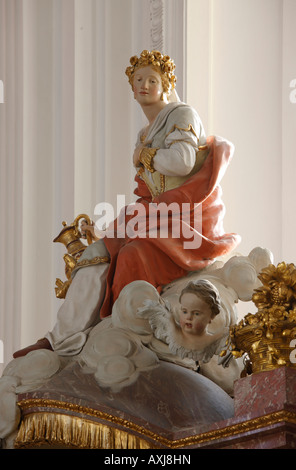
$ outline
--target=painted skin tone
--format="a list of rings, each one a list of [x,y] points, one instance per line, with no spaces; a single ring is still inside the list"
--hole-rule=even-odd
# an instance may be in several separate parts
[[[137,70],[134,75],[133,82],[133,87],[134,97],[140,105],[149,123],[147,130],[153,123],[160,111],[167,105],[167,101],[164,97],[164,93],[161,76],[152,66],[146,66]],[[139,155],[144,145],[140,144],[134,151],[133,160],[134,166],[139,166]]]
[[[186,349],[201,350],[212,343],[217,339],[221,337],[221,332],[215,335],[207,333],[207,326],[215,316],[210,307],[202,298],[195,294],[187,292],[182,295],[181,302],[181,307],[179,315],[180,328],[177,334],[178,340]]]

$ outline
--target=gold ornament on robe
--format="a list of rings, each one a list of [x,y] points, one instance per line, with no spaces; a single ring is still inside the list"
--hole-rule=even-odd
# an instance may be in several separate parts
[[[276,266],[270,265],[262,270],[258,277],[262,283],[262,287],[255,289],[252,300],[258,309],[256,314],[247,314],[238,324],[231,327],[228,347],[231,351],[234,357],[240,357],[246,354],[249,358],[247,362],[248,372],[255,373],[274,369],[283,366],[296,368],[296,360],[294,361],[292,357],[292,353],[296,345],[292,346],[296,337],[296,268],[294,264],[288,264],[281,262]]]
[[[141,151],[140,154],[139,159],[142,164],[149,172],[153,173],[155,170],[153,164],[153,159],[158,149],[156,149],[144,147]]]
[[[65,264],[65,272],[67,279],[64,283],[60,278],[56,278],[56,285],[55,290],[57,298],[61,299],[65,298],[68,289],[72,281],[71,274],[83,252],[87,246],[81,241],[82,235],[79,226],[80,219],[84,219],[88,225],[91,225],[91,221],[88,215],[84,214],[80,214],[75,219],[73,223],[68,226],[66,222],[62,222],[63,228],[58,236],[52,241],[63,243],[67,249],[67,253],[63,257]],[[87,233],[87,243],[91,245],[92,241],[91,236]]]

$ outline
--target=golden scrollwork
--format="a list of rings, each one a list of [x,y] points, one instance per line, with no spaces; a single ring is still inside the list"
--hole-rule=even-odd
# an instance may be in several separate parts
[[[255,373],[270,370],[282,366],[287,366],[292,368],[296,368],[296,362],[291,360],[291,354],[292,350],[291,341],[296,338],[296,267],[292,264],[287,264],[283,262],[275,266],[272,264],[262,270],[258,277],[262,281],[262,286],[255,290],[252,299],[258,309],[257,313],[253,314],[248,314],[236,325],[230,327],[230,336],[229,347],[232,353],[236,357],[240,357],[246,353],[249,358],[249,366],[251,363],[251,371]]]
[[[192,124],[189,124],[187,128],[180,127],[176,123],[166,135],[165,138],[166,138],[177,129],[178,130],[184,132],[190,132],[197,138],[198,142],[199,140],[197,133],[196,133],[194,128]]]

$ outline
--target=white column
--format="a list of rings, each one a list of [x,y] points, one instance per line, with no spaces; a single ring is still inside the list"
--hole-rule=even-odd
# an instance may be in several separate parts
[[[87,212],[94,219],[93,211],[97,203],[104,201],[111,203],[116,211],[118,194],[125,195],[127,203],[134,199],[134,170],[132,164],[132,156],[137,133],[145,123],[145,118],[137,103],[133,99],[132,93],[125,72],[131,56],[140,53],[144,48],[168,47],[168,51],[179,63],[181,96],[183,94],[184,46],[184,9],[185,1],[151,0],[125,0],[124,5],[122,0],[75,0],[75,213]]]
[[[131,162],[133,147],[130,136],[132,99],[130,87],[125,76],[125,71],[132,49],[132,20],[131,9],[132,1],[126,1],[124,7],[119,0],[106,1],[102,0],[76,0],[75,19],[75,173],[75,213],[87,212],[92,218],[95,205],[100,202],[105,201],[116,206],[116,194],[126,194],[131,197],[130,189],[133,185],[133,179],[131,171]]]
[[[24,132],[23,147],[23,199],[22,258],[23,262],[22,275],[21,330],[21,346],[28,345],[44,335],[53,325],[56,318],[56,312],[61,302],[55,298],[54,286],[56,277],[64,277],[64,263],[62,257],[65,251],[63,246],[53,244],[53,238],[61,231],[63,219],[70,223],[74,220],[74,87],[74,6],[72,0],[52,0],[25,0],[24,5],[23,32],[23,88],[24,92],[23,105],[23,128]]]
[[[54,235],[58,234],[61,228],[62,221],[65,220],[69,223],[74,220],[74,169],[75,147],[75,6],[73,0],[53,0],[53,12],[52,21],[53,35],[52,39],[53,43],[53,66],[52,70],[53,84],[53,112],[52,116],[53,122],[53,155],[54,167],[53,182],[54,212],[53,223],[55,228]]]
[[[174,59],[176,66],[175,72],[177,79],[177,83],[176,88],[181,101],[187,102],[186,89],[187,85],[186,81],[187,71],[187,62],[186,49],[187,37],[186,33],[187,21],[187,0],[180,0],[174,1],[168,0],[164,0],[164,48],[163,52],[169,55]]]
[[[249,0],[188,0],[188,88],[187,93],[189,102],[196,108],[205,124],[207,133],[221,135],[232,141],[236,148],[234,158],[222,182],[226,207],[225,230],[238,232],[243,237],[239,251],[246,255],[254,247],[258,245],[269,248],[274,254],[276,262],[281,261],[282,254],[282,116],[282,0]]]
[[[53,3],[46,0],[26,0],[24,4],[23,33],[23,68],[24,72],[23,85],[24,92],[23,111],[23,127],[24,131],[23,152],[23,216],[22,245],[22,303],[21,346],[34,342],[43,335],[51,325],[51,315],[53,295],[52,262],[52,254],[54,195],[54,154],[53,135],[54,131],[53,118],[53,72],[54,68],[53,57]]]
[[[296,125],[296,67],[295,54],[296,32],[295,26],[296,22],[296,2],[293,0],[283,0],[283,27],[282,48],[283,54],[282,77],[282,186],[283,190],[282,205],[282,238],[283,236],[282,257],[285,262],[296,264],[296,245],[295,241],[296,225],[295,209],[296,205],[295,181],[296,175],[295,141]]]
[[[2,358],[5,364],[10,360],[13,350],[19,343],[21,327],[21,305],[22,239],[21,235],[22,229],[22,198],[23,190],[22,181],[23,157],[22,98],[23,94],[22,81],[23,76],[22,67],[22,3],[17,0],[0,0],[0,78],[3,84],[4,98],[0,104],[0,218],[2,226],[0,233],[0,286],[1,291],[0,300],[0,338],[4,357],[1,357],[0,370],[0,375],[3,368]]]

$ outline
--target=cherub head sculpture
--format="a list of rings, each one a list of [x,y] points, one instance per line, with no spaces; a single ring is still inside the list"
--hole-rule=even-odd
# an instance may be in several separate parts
[[[219,314],[221,307],[220,296],[216,287],[210,282],[204,279],[200,279],[198,280],[189,282],[185,288],[181,292],[179,299],[181,306],[179,319],[181,330],[185,333],[200,335],[204,333],[207,326],[216,315]]]

